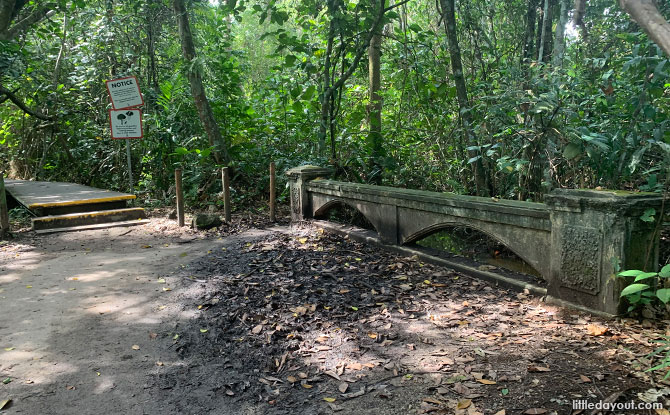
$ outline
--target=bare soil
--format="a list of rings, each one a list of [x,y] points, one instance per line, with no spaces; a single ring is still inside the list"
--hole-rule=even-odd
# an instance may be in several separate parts
[[[572,400],[644,403],[656,399],[670,409],[670,384],[661,382],[662,373],[643,373],[654,361],[645,357],[656,346],[653,341],[670,334],[667,322],[605,319],[543,303],[539,298],[506,290],[411,258],[400,257],[329,234],[307,224],[300,227],[275,226],[256,216],[236,216],[232,224],[207,232],[196,232],[159,218],[144,226],[37,236],[23,231],[16,239],[0,243],[0,376],[0,402],[12,399],[0,413],[45,414],[397,414],[428,413],[461,414],[592,414],[572,408]],[[654,410],[621,411],[612,413],[668,413]]]

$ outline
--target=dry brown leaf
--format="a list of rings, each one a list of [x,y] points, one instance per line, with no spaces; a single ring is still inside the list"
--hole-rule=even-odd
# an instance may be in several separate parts
[[[542,408],[531,408],[523,412],[523,414],[528,415],[539,415],[544,414],[548,412],[546,409]]]
[[[658,415],[670,415],[670,411],[668,409],[662,408],[658,408],[655,410]]]
[[[428,398],[423,398],[423,402],[426,402],[434,405],[438,405],[439,406],[444,404],[445,403],[441,401],[433,398],[427,397]]]
[[[593,336],[600,336],[608,332],[610,328],[594,324],[590,324],[586,327],[588,332],[588,333]]]
[[[368,332],[367,335],[372,339],[377,339],[378,335],[377,333],[372,332]]]
[[[302,372],[301,372],[298,374],[299,378],[304,379],[305,379],[309,376],[306,373]]]
[[[349,386],[348,383],[344,382],[338,385],[338,390],[342,393],[346,393],[346,390],[347,392]]]
[[[477,382],[479,382],[486,385],[492,385],[496,384],[496,382],[492,380],[486,379],[477,379],[476,378]]]
[[[158,366],[164,366],[164,363],[161,361],[157,361],[156,364]]]
[[[462,399],[458,401],[457,405],[457,409],[465,409],[469,407],[472,403],[473,402],[469,399]]]
[[[263,325],[262,324],[258,324],[252,329],[252,333],[254,334],[258,334],[262,331],[263,327]]]
[[[588,377],[584,375],[580,375],[580,378],[583,383],[590,383],[591,381],[592,380]]]
[[[140,346],[136,344],[134,345],[133,345],[130,347],[134,350],[140,350]]]
[[[332,403],[336,401],[336,398],[328,397],[324,397],[323,400],[327,402]]]
[[[288,382],[293,383],[295,383],[299,380],[296,377],[292,376],[288,376],[287,379]]]
[[[314,386],[306,383],[304,383],[303,382],[302,387],[306,389],[310,389]]]
[[[506,411],[507,410],[503,409],[499,411],[494,414],[495,415],[506,415]]]
[[[527,370],[529,371],[527,372],[549,372],[552,370],[546,367],[531,365],[529,365]]]

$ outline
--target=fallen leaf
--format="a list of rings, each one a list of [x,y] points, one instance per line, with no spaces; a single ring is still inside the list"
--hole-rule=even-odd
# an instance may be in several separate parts
[[[160,278],[156,281],[159,283],[163,283],[162,284],[166,283],[166,280],[164,278]]]
[[[258,334],[262,331],[263,327],[263,325],[262,324],[258,324],[252,329],[252,333],[254,334]]]
[[[461,399],[463,400],[459,400],[457,404],[457,409],[465,409],[469,407],[471,405],[472,401],[469,399]]]
[[[34,384],[34,381],[29,379],[24,382],[27,384]]]
[[[140,346],[138,345],[132,345],[131,349],[132,348],[134,350],[140,350]]]
[[[12,382],[12,379],[9,377],[8,377],[1,382],[4,384],[8,384]]]
[[[31,289],[29,288],[33,288],[32,285],[26,285],[26,288]]]
[[[546,409],[542,408],[532,408],[523,412],[523,414],[528,415],[539,415],[544,414],[548,412]]]
[[[378,333],[370,332],[366,334],[372,339],[377,339],[378,335],[376,334]]]
[[[552,370],[548,368],[540,366],[530,365],[527,370],[529,371],[527,372],[549,372]]]
[[[338,385],[338,390],[342,393],[346,393],[346,390],[347,392],[349,386],[348,383],[344,382]]]
[[[336,401],[336,398],[328,397],[324,397],[323,400],[327,402],[331,403]]]
[[[179,334],[175,334],[173,337],[173,340],[178,340],[179,336]]]
[[[301,371],[298,375],[301,379],[305,379],[309,376],[306,373],[302,372]]]
[[[600,336],[608,332],[609,328],[595,324],[591,324],[587,326],[587,330],[590,335],[595,336]]]
[[[168,287],[163,287],[163,291],[171,291],[172,289]]]
[[[660,408],[655,409],[655,410],[658,415],[670,415],[670,411],[668,409],[662,408]]]
[[[142,248],[145,249],[152,248],[152,246],[150,245],[143,245]]]
[[[506,411],[507,410],[503,409],[499,411],[494,414],[495,415],[506,415]]]
[[[68,385],[67,384],[66,389],[71,390],[75,390],[76,388],[76,387],[72,385]]]
[[[0,410],[2,410],[9,405],[12,401],[12,399],[7,399],[0,402]]]
[[[288,376],[287,379],[288,382],[292,383],[292,384],[297,382],[299,380],[296,377],[292,376]]]
[[[207,333],[208,331],[208,329],[200,329],[200,332],[203,333]]]
[[[8,347],[3,350],[7,351],[11,351],[15,349],[15,347]]]
[[[306,243],[308,238],[302,237],[304,238],[299,238],[298,240],[301,244],[305,244]]]
[[[164,366],[164,363],[160,361],[157,361],[156,364],[158,366]]]
[[[486,385],[492,385],[496,384],[496,382],[492,380],[486,379],[475,379],[479,382]]]
[[[580,375],[580,380],[584,383],[590,383],[591,381],[592,380],[588,377],[583,375]]]
[[[307,384],[308,383],[303,383],[302,386],[303,388],[308,389],[314,388],[313,387],[313,385]]]
[[[185,257],[189,254],[186,252],[181,253],[179,256],[181,257]]]

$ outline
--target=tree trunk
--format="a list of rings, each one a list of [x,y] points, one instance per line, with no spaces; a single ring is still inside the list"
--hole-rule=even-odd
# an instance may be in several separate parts
[[[538,53],[537,62],[540,63],[543,61],[546,42],[547,33],[551,31],[551,26],[548,30],[548,25],[547,23],[551,21],[549,11],[549,0],[544,0],[544,7],[542,17],[542,22],[540,28],[541,33],[540,36],[539,50]]]
[[[555,35],[552,63],[555,67],[561,67],[565,51],[565,29],[568,22],[569,0],[560,0],[560,15]]]
[[[328,38],[322,77],[323,83],[323,91],[321,97],[321,109],[319,130],[318,137],[318,151],[321,156],[325,155],[326,151],[326,140],[330,124],[330,102],[331,104],[330,94],[332,94],[331,85],[331,76],[330,72],[331,68],[331,58],[335,33],[335,22],[331,19]],[[332,14],[332,3],[329,1],[329,10]]]
[[[472,128],[472,119],[463,70],[456,29],[455,12],[454,0],[440,0],[448,43],[452,70],[455,83],[460,111],[460,117],[468,146],[472,147],[478,145],[476,137]],[[481,196],[487,196],[489,195],[487,182],[479,151],[473,150],[468,150],[468,157],[473,161],[470,163],[473,170],[477,194]]]
[[[535,30],[535,24],[537,17],[537,0],[528,0],[528,7],[526,17],[526,29],[523,52],[522,55],[522,63],[529,64],[532,60],[534,48]]]
[[[382,99],[379,93],[381,86],[381,47],[382,37],[379,31],[372,36],[368,51],[369,65],[369,95],[368,118],[369,123],[368,146],[370,153],[369,172],[370,170],[370,182],[377,184],[381,184],[381,165],[380,160],[382,156],[382,131],[381,127],[382,121]]]
[[[196,55],[192,34],[185,5],[183,0],[173,0],[173,8],[176,16],[182,47],[183,54],[189,68],[187,74],[189,81],[192,95],[203,127],[208,137],[210,146],[213,148],[212,154],[217,164],[226,163],[230,161],[227,149],[209,102],[206,96],[202,80],[201,70],[195,61]]]
[[[670,24],[658,10],[653,0],[619,0],[619,4],[662,50],[670,57]]]

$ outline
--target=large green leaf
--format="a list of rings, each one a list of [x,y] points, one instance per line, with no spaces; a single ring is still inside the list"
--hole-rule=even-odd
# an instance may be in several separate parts
[[[640,274],[635,278],[634,282],[636,282],[650,278],[656,277],[658,274],[655,272],[645,272]]]
[[[667,304],[670,300],[670,288],[664,288],[656,291],[656,295],[662,302]]]
[[[628,286],[621,292],[620,297],[622,297],[637,293],[638,293],[649,288],[650,288],[650,286],[646,284],[632,284]]]
[[[665,278],[670,278],[670,264],[668,264],[664,266],[659,273],[659,276]]]

